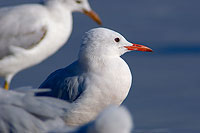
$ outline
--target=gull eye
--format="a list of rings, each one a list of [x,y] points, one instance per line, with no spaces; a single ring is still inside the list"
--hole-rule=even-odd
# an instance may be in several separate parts
[[[80,0],[76,0],[76,3],[81,4],[83,2]]]
[[[114,42],[119,42],[121,40],[118,38],[113,39],[116,41]]]

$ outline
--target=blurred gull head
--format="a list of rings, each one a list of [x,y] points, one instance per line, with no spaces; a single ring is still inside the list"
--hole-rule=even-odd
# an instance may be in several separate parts
[[[45,3],[51,5],[51,4],[55,4],[59,3],[63,6],[65,6],[65,8],[73,12],[81,12],[88,16],[92,19],[97,23],[100,25],[102,24],[102,23],[98,15],[94,12],[90,6],[89,2],[87,1],[89,0],[46,0]]]
[[[98,117],[94,121],[87,124],[83,126],[76,131],[76,133],[131,133],[131,131],[134,127],[131,115],[128,110],[124,107],[123,106],[119,107],[114,105],[111,105],[98,115]]]

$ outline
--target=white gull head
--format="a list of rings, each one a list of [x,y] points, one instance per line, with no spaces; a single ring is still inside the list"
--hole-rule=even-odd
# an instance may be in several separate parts
[[[81,56],[92,56],[90,55],[97,56],[113,56],[118,57],[131,50],[142,51],[147,51],[151,52],[152,50],[149,48],[138,44],[134,44],[129,42],[120,34],[112,30],[104,28],[95,28],[85,33],[84,37],[83,38],[81,49],[79,54],[79,58],[81,58]]]

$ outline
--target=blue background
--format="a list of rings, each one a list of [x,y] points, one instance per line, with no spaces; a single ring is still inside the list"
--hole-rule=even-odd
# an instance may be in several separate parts
[[[163,133],[168,132],[179,133],[196,133],[200,132],[200,57],[200,1],[198,0],[108,0],[90,0],[91,7],[99,14],[103,22],[103,26],[118,31],[131,42],[143,44],[151,47],[154,51],[154,53],[133,52],[123,55],[122,58],[128,63],[133,75],[133,83],[129,94],[124,103],[131,112],[133,117],[137,132],[141,133],[145,132],[152,133]],[[29,86],[38,87],[47,76],[56,69],[64,67],[73,62],[77,57],[80,45],[81,38],[84,32],[98,26],[94,22],[84,15],[79,13],[74,13],[74,28],[71,36],[66,45],[61,48],[58,52],[40,64],[22,71],[15,76],[12,82],[12,88],[23,86]],[[0,6],[6,6],[32,2],[36,3],[40,0],[0,0]],[[1,84],[3,84],[3,79],[0,79]]]

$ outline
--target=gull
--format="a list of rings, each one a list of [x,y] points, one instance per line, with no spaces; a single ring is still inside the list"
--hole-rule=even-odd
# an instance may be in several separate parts
[[[5,133],[13,132],[16,133],[28,133],[26,132],[35,133],[58,133],[56,132],[63,133],[95,133],[130,133],[131,129],[133,128],[133,124],[130,113],[128,111],[125,107],[118,107],[113,105],[108,107],[102,112],[101,112],[95,120],[91,122],[76,128],[68,127],[65,123],[63,119],[67,111],[70,106],[70,103],[57,99],[49,97],[35,97],[33,92],[28,90],[26,93],[18,91],[7,91],[0,88],[0,132]]]
[[[127,52],[132,51],[143,51],[152,52],[152,49],[145,46],[128,42],[123,36],[116,32],[112,30],[105,28],[97,28],[87,31],[83,37],[82,44],[79,53],[78,59],[70,65],[64,68],[57,70],[48,76],[46,80],[43,82],[39,88],[48,88],[52,90],[49,92],[38,94],[38,96],[49,96],[66,100],[72,104],[72,108],[68,112],[65,121],[69,126],[78,126],[86,123],[92,120],[96,117],[98,113],[111,104],[120,105],[127,96],[131,86],[132,81],[132,77],[131,72],[127,64],[120,56]]]
[[[38,4],[26,4],[10,7],[6,7],[0,8],[0,71],[0,76],[4,78],[5,80],[4,88],[8,90],[11,81],[14,75],[18,72],[24,69],[37,64],[56,52],[57,50],[65,44],[71,34],[73,21],[72,16],[72,12],[81,12],[85,14],[90,17],[99,24],[101,24],[101,21],[97,14],[92,10],[87,0],[45,0],[44,5]]]

